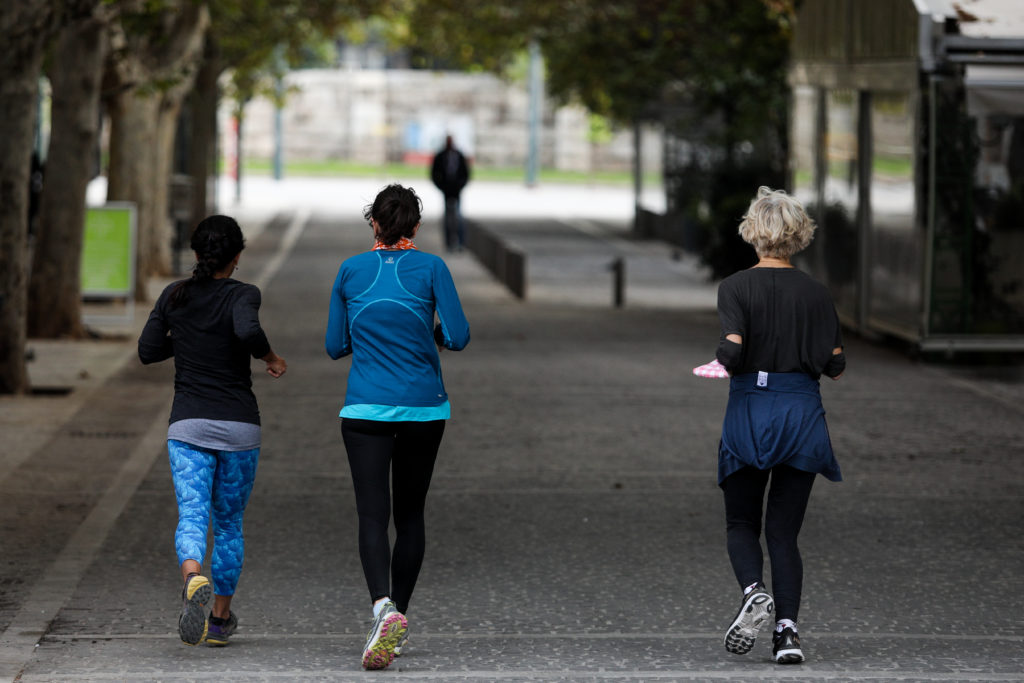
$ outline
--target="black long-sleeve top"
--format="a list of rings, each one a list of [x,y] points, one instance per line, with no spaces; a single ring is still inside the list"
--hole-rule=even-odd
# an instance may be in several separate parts
[[[762,371],[780,373],[803,372],[817,380],[822,374],[835,378],[845,369],[845,354],[833,354],[833,348],[842,348],[841,330],[837,314],[827,289],[797,268],[762,268],[745,269],[724,279],[718,288],[718,310],[721,326],[721,336],[716,355],[719,362],[733,375]],[[742,336],[742,345],[726,340],[729,333]]]
[[[270,345],[258,319],[261,295],[257,287],[228,278],[193,283],[189,286],[187,303],[176,308],[169,304],[170,293],[178,283],[170,284],[159,297],[138,340],[138,353],[143,364],[150,364],[173,357],[175,362],[175,394],[169,422],[194,418],[235,421],[260,425],[257,401],[251,389],[250,357],[262,358],[270,352]]]

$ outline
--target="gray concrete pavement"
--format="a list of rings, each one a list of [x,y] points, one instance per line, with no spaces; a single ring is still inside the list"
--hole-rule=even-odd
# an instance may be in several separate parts
[[[710,273],[698,263],[698,258],[660,241],[640,241],[629,238],[631,220],[612,216],[595,218],[483,218],[482,222],[490,233],[497,236],[511,248],[527,255],[527,299],[535,303],[609,307],[616,305],[616,283],[612,264],[619,260],[623,266],[622,305],[631,308],[656,308],[670,310],[713,310],[716,304],[717,286],[710,281]]]
[[[235,604],[241,627],[229,649],[187,648],[175,635],[178,583],[172,541],[176,512],[163,443],[173,368],[138,366],[130,338],[67,348],[38,344],[37,375],[76,386],[71,395],[0,400],[5,445],[0,450],[0,677],[31,681],[137,680],[363,680],[375,676],[421,680],[672,680],[1007,681],[1024,679],[1024,626],[1018,578],[1024,565],[1024,453],[1021,369],[923,366],[890,349],[850,339],[848,372],[841,381],[822,384],[832,437],[846,480],[838,485],[818,479],[802,537],[806,574],[801,626],[808,662],[783,669],[771,663],[767,636],[745,658],[726,654],[720,640],[739,599],[726,555],[721,497],[715,485],[715,451],[728,384],[694,377],[689,369],[711,358],[718,329],[699,271],[661,246],[629,244],[616,213],[568,215],[564,200],[549,216],[484,216],[532,256],[531,297],[524,303],[509,297],[466,253],[447,256],[474,332],[469,349],[442,357],[453,409],[428,502],[428,554],[409,616],[413,631],[408,654],[383,673],[358,670],[369,604],[356,550],[356,513],[336,416],[342,400],[347,361],[331,362],[321,350],[328,291],[340,260],[367,247],[367,228],[336,206],[311,205],[303,196],[282,219],[268,222],[270,201],[235,207],[251,237],[238,276],[265,283],[262,323],[291,368],[281,381],[257,374],[255,384],[264,420],[264,452],[246,522],[247,560]],[[623,311],[607,306],[608,281],[589,268],[617,252],[634,259],[635,295]],[[430,206],[420,246],[438,252],[436,216]]]

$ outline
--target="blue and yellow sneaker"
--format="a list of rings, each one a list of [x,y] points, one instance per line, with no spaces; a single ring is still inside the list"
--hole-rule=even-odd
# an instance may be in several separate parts
[[[208,645],[215,646],[224,646],[228,645],[230,636],[235,632],[238,622],[237,617],[234,613],[229,611],[229,615],[225,620],[211,615],[209,618],[209,623],[207,635],[205,641]]]
[[[182,591],[182,598],[183,604],[178,626],[179,634],[182,641],[190,645],[195,645],[203,641],[207,634],[208,626],[205,606],[212,597],[212,586],[207,578],[198,574],[189,574]]]

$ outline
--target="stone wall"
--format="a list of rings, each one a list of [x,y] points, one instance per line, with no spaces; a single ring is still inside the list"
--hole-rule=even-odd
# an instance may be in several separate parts
[[[508,83],[492,75],[412,70],[305,70],[289,73],[285,84],[291,91],[282,114],[284,159],[297,160],[337,159],[375,165],[404,161],[424,164],[443,143],[445,134],[452,133],[457,145],[480,166],[511,169],[525,165],[528,139],[528,94],[523,86]],[[589,118],[586,110],[577,106],[557,107],[545,100],[541,116],[540,165],[544,168],[585,172],[611,170],[629,171],[633,156],[632,131],[617,130],[609,141],[598,144],[589,141]],[[272,103],[262,98],[247,105],[243,131],[243,158],[268,158],[273,156],[274,113]],[[645,159],[661,158],[660,135],[643,135]],[[222,131],[230,135],[228,102],[222,113]],[[234,143],[225,139],[222,149],[231,150]]]

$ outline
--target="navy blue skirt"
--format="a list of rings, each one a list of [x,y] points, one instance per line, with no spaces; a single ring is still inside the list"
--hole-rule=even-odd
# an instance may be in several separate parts
[[[840,469],[833,453],[821,399],[818,381],[803,373],[751,373],[731,377],[730,392],[719,449],[718,484],[732,473],[746,466],[766,470],[778,465],[785,465],[801,470],[820,474],[833,481],[841,481]]]

